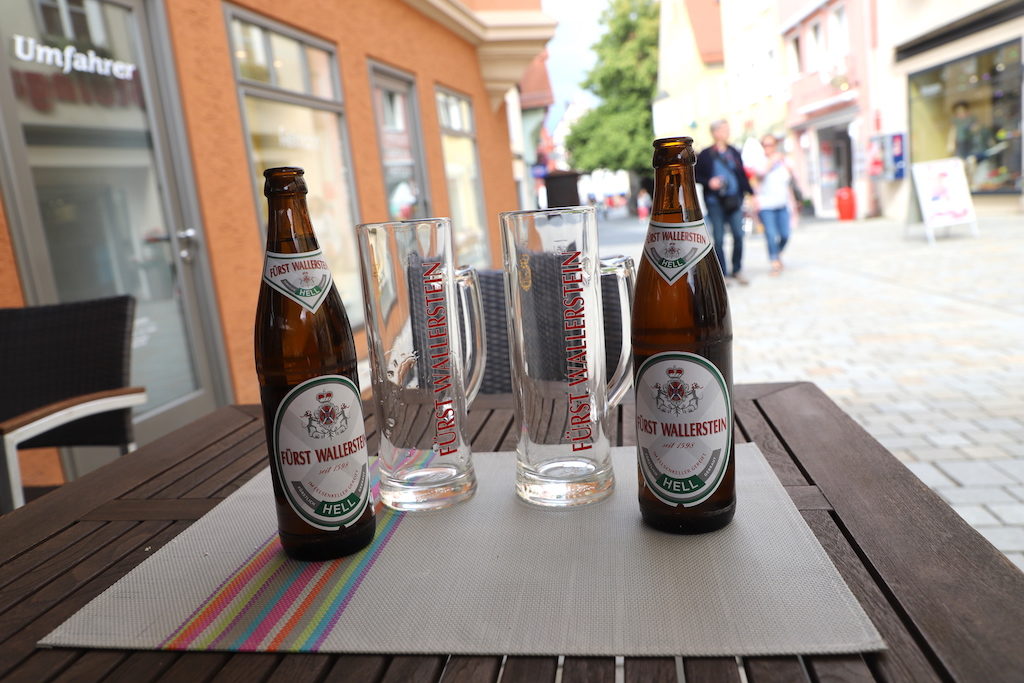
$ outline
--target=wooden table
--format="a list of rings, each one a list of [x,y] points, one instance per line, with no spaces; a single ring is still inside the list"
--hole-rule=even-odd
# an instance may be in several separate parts
[[[736,389],[737,439],[756,442],[891,649],[863,656],[746,658],[740,661],[748,681],[1024,681],[1024,575],[811,383],[742,385]],[[0,675],[4,680],[223,681],[497,681],[501,669],[501,683],[554,681],[559,660],[552,657],[499,657],[193,653],[55,649],[35,649],[37,641],[179,533],[265,466],[264,432],[258,407],[232,406],[221,409],[0,519]],[[479,396],[469,416],[473,445],[476,451],[511,450],[514,446],[513,418],[509,396]],[[741,681],[736,658],[682,659],[687,683]],[[616,664],[613,658],[564,658],[562,681],[614,681]],[[670,658],[626,658],[623,666],[626,681],[676,681],[677,660]],[[631,403],[617,410],[612,435],[619,445],[635,444]]]

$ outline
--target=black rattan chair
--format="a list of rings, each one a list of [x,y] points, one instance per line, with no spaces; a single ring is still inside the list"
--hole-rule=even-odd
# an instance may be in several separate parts
[[[128,386],[135,301],[130,295],[110,298],[64,304],[0,310],[0,456],[4,462],[0,470],[0,512],[8,512],[24,503],[18,458],[18,447],[119,446],[124,453],[134,449],[131,407],[146,402],[144,388]],[[61,460],[67,478],[68,463]]]
[[[508,393],[512,392],[511,377],[510,348],[507,325],[507,303],[503,270],[478,270],[483,308],[487,353],[485,369],[480,392],[485,394]],[[603,274],[601,278],[602,302],[605,336],[606,375],[609,382],[619,361],[622,350],[622,319],[618,301],[619,294],[618,283],[614,274]],[[528,343],[552,345],[551,362],[548,370],[553,378],[564,372],[564,356],[550,338],[544,339],[558,325],[543,317],[558,316],[556,286],[559,281],[557,272],[546,279],[551,281],[544,284],[553,292],[551,302],[552,312],[535,312],[535,325],[529,325],[527,331],[530,336]],[[610,257],[608,262],[615,262],[622,257]]]

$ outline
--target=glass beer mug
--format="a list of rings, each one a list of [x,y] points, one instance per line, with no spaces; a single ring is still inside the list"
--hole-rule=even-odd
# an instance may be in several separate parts
[[[527,502],[552,507],[584,505],[605,499],[615,487],[606,419],[631,386],[629,326],[633,278],[632,259],[620,259],[603,267],[598,256],[596,217],[592,206],[501,213],[513,389],[518,430],[516,493]],[[602,272],[615,279],[622,343],[616,366],[608,379],[606,371],[604,315],[602,308]]]
[[[448,217],[358,225],[356,229],[363,272],[363,285],[372,381],[379,435],[380,493],[383,503],[396,510],[439,509],[471,497],[477,488],[466,427],[467,404],[473,401],[482,379],[485,355],[480,294],[475,271],[468,267],[457,272],[453,265],[452,229]]]

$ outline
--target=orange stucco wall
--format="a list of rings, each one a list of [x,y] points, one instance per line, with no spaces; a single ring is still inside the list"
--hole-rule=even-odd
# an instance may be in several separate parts
[[[4,197],[0,193],[0,262],[8,266],[0,269],[0,307],[20,307],[24,305],[24,297],[19,276],[19,271],[12,244]]]
[[[337,51],[360,216],[364,222],[387,219],[384,187],[372,101],[368,59],[402,70],[415,77],[431,203],[435,214],[448,215],[448,201],[434,92],[438,84],[472,97],[475,115],[486,212],[493,252],[500,241],[496,226],[497,212],[517,208],[504,108],[492,110],[479,69],[475,47],[398,0],[312,0],[296,5],[267,0],[250,0],[236,4],[334,44]],[[250,184],[249,168],[222,4],[204,0],[177,0],[166,4],[193,167],[195,187],[220,313],[236,402],[258,401],[258,392],[252,360],[252,322],[260,278],[263,251]]]

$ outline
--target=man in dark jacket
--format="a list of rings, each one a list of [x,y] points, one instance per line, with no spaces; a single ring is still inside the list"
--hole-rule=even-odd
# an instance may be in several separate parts
[[[728,144],[730,132],[728,123],[722,119],[711,124],[710,128],[714,144],[700,152],[696,161],[695,181],[703,186],[705,202],[714,237],[715,251],[724,275],[733,278],[743,286],[749,283],[742,271],[743,241],[743,196],[754,193],[745,174],[739,151]],[[724,249],[725,224],[728,224],[733,238],[731,269],[727,268]]]

